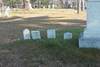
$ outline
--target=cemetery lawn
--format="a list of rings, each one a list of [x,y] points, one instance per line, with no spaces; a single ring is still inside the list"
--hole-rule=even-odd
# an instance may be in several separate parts
[[[78,40],[80,32],[84,31],[83,30],[83,28],[66,28],[68,29],[58,30],[57,31],[57,38],[55,39],[47,39],[45,33],[42,33],[42,38],[41,40],[37,40],[33,41],[34,40],[18,41],[13,43],[2,45],[0,45],[0,63],[5,64],[5,65],[12,64],[12,65],[15,64],[20,65],[17,67],[40,67],[38,66],[43,67],[100,67],[100,50],[98,49],[82,49],[78,48]],[[73,39],[69,40],[63,40],[63,33],[67,31],[72,32],[73,34]],[[45,32],[47,31],[43,31],[41,32]]]
[[[3,44],[11,42],[16,41],[16,39],[21,39],[22,37],[22,31],[26,28],[30,29],[31,30],[41,30],[39,31],[43,30],[52,29],[50,28],[54,29],[58,29],[56,30],[62,29],[62,30],[67,28],[82,27],[85,25],[85,18],[86,14],[87,13],[83,12],[79,14],[75,13],[75,10],[69,9],[35,9],[31,11],[29,11],[22,9],[17,9],[19,10],[12,11],[12,15],[14,16],[7,18],[1,18],[0,16],[0,44]]]
[[[22,11],[19,13],[15,11],[14,14],[13,12],[14,17],[8,18],[0,18],[0,67],[100,67],[100,50],[98,49],[82,49],[78,48],[78,41],[80,33],[81,31],[82,33],[85,23],[84,14],[74,14],[76,13],[72,10],[59,10],[55,9],[50,10],[46,9],[34,9],[31,14],[26,14],[30,12],[26,11]],[[20,41],[16,41],[16,39],[22,38],[22,31],[26,28],[27,28],[31,30],[36,30],[41,31],[42,39],[33,41],[33,40]],[[51,28],[57,30],[57,38],[55,39],[47,39],[46,34],[46,30]],[[63,37],[63,33],[65,32],[72,32],[73,34],[73,39],[69,40],[64,40]]]

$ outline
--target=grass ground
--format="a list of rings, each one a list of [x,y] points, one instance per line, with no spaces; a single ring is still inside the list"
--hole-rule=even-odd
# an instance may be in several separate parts
[[[20,12],[16,11],[12,13],[13,17],[7,18],[0,18],[0,66],[3,67],[100,67],[100,56],[99,49],[79,49],[78,46],[78,40],[80,33],[81,32],[82,32],[85,25],[85,13],[76,14],[73,10],[57,9],[58,10],[51,9],[53,10],[45,9],[36,9],[31,12],[21,10]],[[31,30],[39,30],[41,31],[42,39],[33,41],[34,40],[24,41],[18,41],[14,42],[16,39],[22,36],[22,30],[26,28],[28,28]],[[52,28],[57,30],[57,38],[52,40],[46,38],[46,30]],[[73,39],[69,40],[63,40],[63,33],[67,31],[73,33]]]
[[[0,45],[0,60],[1,58],[0,62],[3,66],[1,67],[17,67],[15,66],[20,67],[100,67],[100,54],[99,49],[82,49],[78,48],[78,40],[80,32],[84,31],[83,30],[83,28],[72,28],[68,29],[62,30],[57,31],[58,35],[57,33],[57,38],[55,39],[47,39],[46,37],[41,39],[42,40],[38,40],[32,41],[34,40],[18,41],[10,44],[4,45]],[[63,33],[67,31],[69,31],[73,33],[73,39],[69,40],[63,40]],[[44,34],[43,37],[45,36]],[[43,30],[42,32],[44,32]]]
[[[22,36],[22,30],[26,28],[30,29],[31,30],[42,30],[51,29],[49,28],[58,29],[56,30],[62,29],[62,30],[67,28],[82,27],[85,25],[85,16],[86,16],[84,12],[79,13],[81,14],[77,14],[76,15],[75,10],[69,9],[33,9],[35,10],[30,11],[32,12],[24,10],[12,11],[12,15],[14,16],[7,18],[0,18],[0,44],[5,43],[7,43],[15,41],[15,40],[20,38],[21,40]]]

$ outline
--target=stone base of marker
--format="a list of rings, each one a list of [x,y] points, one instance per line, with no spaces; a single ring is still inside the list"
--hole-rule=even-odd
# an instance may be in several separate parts
[[[79,48],[100,48],[100,38],[84,38],[82,34],[79,39]]]

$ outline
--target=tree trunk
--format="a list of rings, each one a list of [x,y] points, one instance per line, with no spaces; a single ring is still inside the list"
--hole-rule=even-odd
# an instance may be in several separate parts
[[[3,0],[0,0],[0,7],[4,6],[3,5]]]
[[[23,0],[23,8],[28,9],[32,9],[32,7],[30,1],[31,0]]]
[[[22,0],[23,8],[25,8],[25,0]]]
[[[81,5],[81,0],[77,0],[77,13],[79,14],[80,13]]]
[[[63,0],[60,0],[61,9],[62,8],[64,8],[64,5]]]
[[[0,0],[0,13],[1,15],[3,11],[3,7],[4,5],[3,0]]]
[[[83,12],[85,9],[85,0],[82,0],[81,5],[82,6],[81,9]]]

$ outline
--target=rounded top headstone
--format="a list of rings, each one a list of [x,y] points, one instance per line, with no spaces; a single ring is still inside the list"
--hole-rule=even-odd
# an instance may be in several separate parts
[[[30,30],[29,29],[25,29],[23,32],[23,33],[27,33],[25,34],[30,33]]]
[[[29,39],[31,39],[30,34],[30,30],[29,29],[25,29],[24,31],[23,29],[23,36],[24,40]]]

